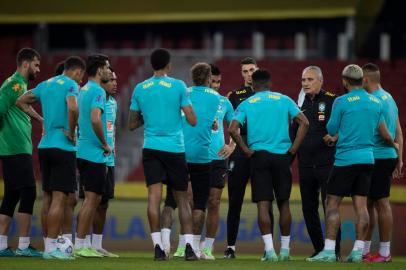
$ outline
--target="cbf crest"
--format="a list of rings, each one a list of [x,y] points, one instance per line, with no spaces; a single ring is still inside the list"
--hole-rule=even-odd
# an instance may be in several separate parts
[[[319,112],[324,112],[326,108],[326,104],[324,102],[320,102],[319,105]]]

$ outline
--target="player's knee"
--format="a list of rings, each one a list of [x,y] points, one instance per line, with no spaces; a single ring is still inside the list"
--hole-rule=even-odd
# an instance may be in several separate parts
[[[5,216],[13,217],[16,205],[17,205],[19,198],[18,194],[11,194],[5,193],[0,208],[0,214],[7,215]]]
[[[219,208],[220,203],[220,199],[219,198],[211,197],[210,196],[208,203],[208,207],[209,211],[217,211]]]
[[[19,213],[22,213],[33,214],[33,210],[34,204],[36,197],[36,189],[35,187],[31,187],[29,188],[25,188],[21,190],[20,194],[20,198]]]
[[[390,203],[388,199],[389,198],[384,198],[379,200],[378,200],[376,204],[377,206],[377,211],[380,213],[385,213],[389,211],[390,213],[391,209]]]

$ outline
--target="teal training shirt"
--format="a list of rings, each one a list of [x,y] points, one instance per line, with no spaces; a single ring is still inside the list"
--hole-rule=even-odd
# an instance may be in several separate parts
[[[391,95],[383,89],[379,89],[371,94],[376,97],[381,101],[382,107],[382,112],[384,120],[388,130],[392,137],[395,138],[396,134],[396,129],[398,117],[398,109],[396,103]],[[397,154],[395,149],[387,144],[377,132],[374,137],[374,142],[375,144],[373,150],[375,159],[386,159],[397,158]]]
[[[44,120],[44,133],[37,148],[56,148],[67,151],[77,151],[75,144],[66,137],[63,131],[68,131],[69,129],[67,97],[73,97],[77,98],[79,91],[79,86],[75,81],[64,75],[59,75],[42,82],[35,88],[31,91],[40,102],[41,102],[42,112]]]
[[[189,89],[189,95],[197,120],[197,124],[193,127],[187,122],[185,116],[183,122],[183,131],[185,140],[186,160],[189,163],[208,163],[211,161],[209,153],[209,150],[212,138],[211,134],[212,126],[220,104],[220,95],[214,90],[210,88],[202,86],[194,86]]]
[[[107,161],[106,165],[109,166],[115,166],[115,131],[117,108],[117,103],[113,96],[110,95],[107,100],[106,102],[106,106],[107,136],[107,142],[109,146],[110,146],[112,150],[111,154],[107,157]]]
[[[211,131],[212,136],[212,140],[209,151],[211,160],[223,160],[218,154],[221,148],[225,145],[224,132],[224,128],[223,121],[225,120],[228,125],[232,120],[234,112],[231,102],[224,96],[220,96],[220,105],[215,118],[218,122],[218,129]]]
[[[181,153],[185,152],[184,141],[182,129],[182,123],[181,108],[190,105],[190,101],[187,95],[187,90],[185,82],[166,76],[160,77],[153,77],[137,85],[132,94],[130,110],[138,111],[142,114],[144,121],[144,148],[169,152],[176,153]]]
[[[383,120],[381,102],[375,97],[369,94],[363,89],[355,89],[347,94],[339,97],[334,102],[330,119],[327,125],[327,131],[332,136],[338,134],[338,139],[336,147],[335,161],[334,166],[347,166],[355,164],[374,164],[373,148],[374,146],[374,137],[380,124]]]
[[[247,135],[248,141],[248,145],[253,151],[265,150],[274,154],[286,154],[292,143],[289,136],[289,121],[294,118],[301,112],[294,101],[288,97],[277,92],[265,91],[261,91],[248,98],[240,104],[235,112],[233,120],[237,121],[242,125],[246,119],[248,130]]]
[[[105,139],[107,140],[106,117],[106,113],[105,109],[106,103],[106,94],[104,89],[100,85],[93,81],[89,81],[86,85],[81,88],[79,95],[79,117],[78,121],[79,129],[79,133],[77,157],[83,159],[96,163],[106,163],[107,158],[104,154],[104,150],[100,141],[94,132],[91,121],[91,111],[96,108],[102,110],[101,119],[103,126]]]

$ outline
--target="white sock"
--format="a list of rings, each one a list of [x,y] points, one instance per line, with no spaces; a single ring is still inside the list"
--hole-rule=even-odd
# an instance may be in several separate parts
[[[265,245],[265,251],[269,251],[274,250],[273,243],[272,234],[265,234],[267,235],[262,235],[263,240]]]
[[[22,250],[23,249],[29,248],[28,247],[30,243],[30,237],[19,237],[19,239],[18,248]]]
[[[72,242],[73,242],[72,239],[72,234],[70,233],[66,234],[63,234],[62,236],[67,238]]]
[[[354,243],[353,251],[358,250],[363,250],[364,248],[364,241],[360,240],[356,240]]]
[[[202,250],[205,246],[205,240],[201,241],[199,243],[199,250]]]
[[[57,249],[56,242],[57,239],[49,238],[47,237],[45,241],[45,252],[48,252],[46,253],[52,252]]]
[[[153,242],[153,246],[159,245],[160,248],[163,249],[162,241],[161,236],[161,232],[153,232],[155,233],[151,233],[151,237]]]
[[[164,251],[170,251],[170,236],[171,230],[167,228],[163,228],[162,230],[161,228],[161,235],[163,247]]]
[[[103,234],[92,234],[92,247],[97,250],[102,249],[102,244]]]
[[[78,237],[76,237],[75,240],[75,249],[79,249],[85,247],[85,239],[82,239]]]
[[[364,247],[363,249],[363,253],[361,254],[365,255],[369,253],[370,253],[370,249],[372,241],[365,241]]]
[[[185,237],[183,234],[179,234],[178,248],[183,247],[185,247],[186,246]]]
[[[194,251],[198,251],[200,250],[199,248],[201,247],[199,247],[201,236],[202,235],[193,235],[193,243],[192,248],[193,246]]]
[[[205,248],[207,248],[211,250],[211,251],[213,250],[213,246],[215,239],[216,238],[210,238],[206,237],[205,242]]]
[[[43,237],[44,248],[44,252],[46,252],[46,237]]]
[[[390,255],[390,242],[380,242],[379,253],[382,256],[386,257]]]
[[[227,246],[227,250],[229,248],[231,248],[234,252],[236,248],[235,249],[235,245],[233,246]]]
[[[91,240],[91,235],[89,234],[90,235],[86,235],[85,238],[84,247],[88,248],[92,247]]]
[[[286,236],[281,236],[281,249],[288,249],[289,251],[290,239],[290,235]]]
[[[190,244],[193,249],[193,235],[191,234],[185,234],[183,235],[184,239],[184,245],[180,247],[186,247],[186,244]],[[182,241],[180,237],[179,244],[181,244],[181,240]]]
[[[334,251],[336,246],[336,242],[335,240],[331,240],[326,238],[325,241],[324,251],[325,250],[329,250],[329,251],[333,250]]]
[[[6,235],[0,235],[0,250],[3,250],[7,248],[8,246],[8,236]]]

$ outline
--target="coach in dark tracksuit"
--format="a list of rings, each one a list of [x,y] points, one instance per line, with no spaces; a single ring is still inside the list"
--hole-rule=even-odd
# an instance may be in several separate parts
[[[327,133],[326,126],[330,117],[332,106],[335,99],[336,95],[321,89],[323,81],[321,69],[315,66],[311,66],[304,69],[302,76],[302,87],[306,95],[301,110],[309,120],[310,126],[308,131],[298,151],[299,171],[300,189],[302,201],[302,209],[307,229],[314,248],[315,252],[312,256],[323,250],[324,246],[323,234],[318,210],[320,193],[321,190],[322,204],[325,213],[325,206],[327,183],[334,161],[335,149],[333,145],[328,146],[324,143],[323,138]],[[337,235],[336,255],[339,260],[340,257],[340,250],[341,230]],[[292,127],[292,134],[296,134],[297,125]]]
[[[244,198],[246,186],[250,177],[251,168],[250,165],[250,160],[244,153],[238,145],[234,152],[230,157],[229,162],[228,193],[228,202],[229,204],[227,216],[227,248],[224,253],[224,258],[229,259],[235,258],[235,245],[238,233],[240,218],[240,214]],[[248,57],[241,61],[241,70],[244,81],[244,85],[238,89],[229,93],[227,96],[235,110],[241,102],[253,95],[255,93],[251,87],[252,81],[251,76],[257,68],[255,60]],[[246,144],[247,142],[247,128],[246,124],[241,126],[240,133]],[[272,207],[270,211],[270,215],[273,225],[273,220]]]

